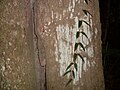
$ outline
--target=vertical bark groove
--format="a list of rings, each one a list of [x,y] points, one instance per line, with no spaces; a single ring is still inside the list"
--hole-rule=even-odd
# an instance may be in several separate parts
[[[36,0],[34,0],[32,3],[32,17],[33,21],[32,19],[33,25],[33,32],[34,40],[33,38],[34,43],[35,57],[36,62],[36,66],[37,72],[36,70],[38,82],[38,90],[47,90],[46,81],[46,60],[45,49],[41,38],[38,33],[36,29],[36,19],[37,21],[36,14],[36,5],[35,7],[36,3]]]

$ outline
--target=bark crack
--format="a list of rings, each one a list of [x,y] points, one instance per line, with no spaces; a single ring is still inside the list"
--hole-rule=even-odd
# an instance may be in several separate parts
[[[33,9],[32,7],[33,15],[33,33],[35,37],[36,41],[35,44],[36,42],[35,48],[36,46],[37,57],[39,61],[40,66],[43,67],[46,65],[42,65],[41,60],[40,54],[44,54],[45,53],[40,53],[39,40],[39,36],[37,31],[36,30],[35,15],[35,7],[33,2]]]
[[[47,90],[47,85],[46,81],[47,83],[46,78],[46,57],[45,48],[43,44],[44,44],[42,41],[42,39],[40,35],[39,34],[39,33],[36,28],[37,26],[36,21],[37,19],[36,14],[37,16],[36,11],[37,13],[36,9],[37,1],[33,1],[32,4],[32,16],[33,30],[34,42],[33,40],[34,44],[34,48],[35,56],[35,61],[36,59],[38,63],[39,61],[39,65],[37,62],[36,65],[37,73],[36,71],[37,75],[38,82],[37,80],[38,84],[38,90]]]

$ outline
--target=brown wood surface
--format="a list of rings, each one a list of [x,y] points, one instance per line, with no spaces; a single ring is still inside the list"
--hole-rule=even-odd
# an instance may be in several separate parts
[[[13,1],[8,0],[4,0],[0,2],[0,82],[1,86],[0,87],[1,90],[104,90],[104,84],[102,67],[101,52],[101,29],[100,25],[99,6],[97,0],[91,0],[87,5],[84,0],[11,0]],[[86,51],[81,50],[76,52],[81,54],[86,62],[84,64],[80,58],[77,59],[78,66],[78,70],[75,74],[75,80],[66,87],[65,86],[66,82],[70,79],[70,75],[63,77],[66,67],[73,61],[74,46],[76,42],[82,42],[86,50]],[[78,20],[84,20],[92,26],[90,27],[84,23],[83,23],[80,29],[86,33],[89,39],[88,39],[83,35],[76,40],[76,33],[79,29],[78,28]],[[92,15],[85,15],[84,10],[88,10]]]

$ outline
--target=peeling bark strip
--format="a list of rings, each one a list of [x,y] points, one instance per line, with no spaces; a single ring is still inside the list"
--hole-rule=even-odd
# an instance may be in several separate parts
[[[35,5],[36,1],[34,0],[32,3],[32,15],[33,21],[32,19],[33,23],[33,32],[34,40],[33,38],[34,46],[35,58],[36,66],[37,71],[36,69],[37,76],[37,80],[38,90],[46,90],[47,86],[46,85],[46,62],[45,49],[41,38],[38,33],[36,29],[36,20],[37,20],[35,16],[36,12],[36,5],[35,7],[36,3]]]

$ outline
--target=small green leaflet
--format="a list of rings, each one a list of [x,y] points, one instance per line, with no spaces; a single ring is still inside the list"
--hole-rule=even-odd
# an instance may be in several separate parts
[[[81,42],[77,43],[81,46],[84,51],[85,51],[85,49],[82,43]]]
[[[80,28],[82,24],[82,20],[79,20],[78,23],[78,28]]]
[[[77,30],[76,37],[77,38],[78,38],[80,34],[79,30],[78,32]]]
[[[88,4],[88,0],[84,0],[86,4]],[[89,0],[89,1],[90,1],[91,0]]]
[[[64,76],[71,72],[71,70],[67,71],[62,75]]]
[[[75,77],[75,73],[72,69],[72,73],[74,79]]]
[[[90,27],[91,27],[90,24],[83,20],[82,21],[88,25]]]
[[[74,63],[74,66],[77,72],[78,69],[77,66],[77,63]]]
[[[86,14],[84,15],[91,15],[93,17],[91,13],[89,11],[85,10],[82,11]]]
[[[83,12],[86,14],[84,15],[88,15],[88,11],[87,10],[83,10]]]
[[[89,37],[82,31],[83,32],[79,32],[81,33],[87,38]]]
[[[85,3],[88,4],[88,0],[85,0]]]
[[[65,86],[67,86],[73,79],[72,78],[70,79],[69,80],[66,84]]]
[[[77,58],[77,54],[75,52],[74,54],[74,62],[75,62]]]
[[[77,55],[83,60],[81,61],[85,62],[84,58],[79,54]]]
[[[74,51],[76,51],[78,47],[79,44],[83,49],[85,52],[85,49],[82,43],[80,41],[79,43],[75,43],[75,45],[74,49],[75,47]]]
[[[67,66],[66,71],[74,64],[72,63],[70,63],[68,67]]]
[[[75,43],[74,50],[75,52],[77,50],[78,44],[79,43]]]

